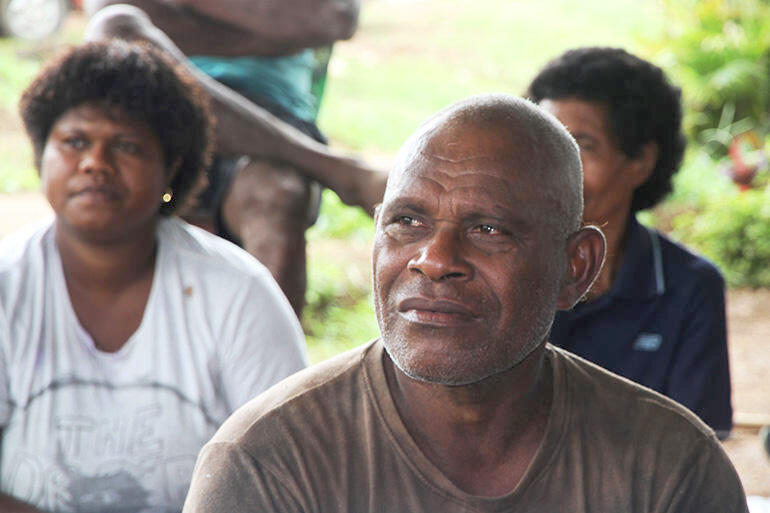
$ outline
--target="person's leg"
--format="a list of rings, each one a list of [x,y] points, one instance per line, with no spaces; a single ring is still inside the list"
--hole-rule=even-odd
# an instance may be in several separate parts
[[[96,13],[87,27],[85,36],[87,40],[99,40],[112,37],[147,41],[164,50],[190,71],[210,96],[217,120],[217,152],[233,154],[247,154],[259,158],[266,157],[287,163],[305,175],[333,190],[346,204],[360,206],[371,214],[382,198],[388,173],[376,169],[359,160],[341,155],[297,130],[237,93],[207,76],[195,68],[176,44],[162,31],[158,28],[142,10],[130,5],[114,5]],[[191,21],[184,19],[184,11],[176,11],[176,23],[183,25]],[[158,12],[154,13],[165,20],[164,25],[171,22]],[[200,27],[195,31],[205,31],[206,27]],[[186,37],[196,37],[194,31]]]
[[[301,317],[306,288],[305,241],[309,204],[309,183],[305,177],[290,167],[266,160],[250,160],[236,172],[231,186],[225,196],[221,209],[222,223],[227,231],[239,240],[243,247],[268,268],[289,300],[297,315]]]

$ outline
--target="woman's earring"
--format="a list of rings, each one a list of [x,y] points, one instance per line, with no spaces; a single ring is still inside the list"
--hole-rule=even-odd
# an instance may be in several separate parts
[[[173,193],[171,189],[169,188],[162,196],[162,202],[164,203],[170,203],[173,197]]]

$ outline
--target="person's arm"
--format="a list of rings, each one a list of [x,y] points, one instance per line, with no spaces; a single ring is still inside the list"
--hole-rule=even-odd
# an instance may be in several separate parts
[[[360,0],[221,0],[214,2],[207,0],[177,0],[177,2],[213,19],[235,26],[250,33],[284,44],[291,41],[297,48],[325,46],[334,42],[352,37],[356,29],[360,8]]]
[[[187,55],[240,56],[276,56],[292,54],[304,49],[327,46],[336,41],[351,38],[356,29],[360,6],[360,0],[112,0],[86,0],[86,11],[92,14],[104,7],[117,4],[130,4],[146,12],[157,26],[167,34]]]
[[[272,158],[290,165],[308,177],[333,190],[345,204],[363,207],[370,215],[383,196],[388,172],[373,167],[358,159],[346,156],[312,139],[229,88],[201,72],[190,63],[181,49],[141,11],[130,6],[115,6],[94,15],[83,36],[87,40],[103,40],[111,37],[145,41],[164,51],[190,73],[210,97],[216,118],[217,151],[223,153],[244,154],[259,158]]]
[[[699,276],[686,307],[686,312],[678,344],[678,354],[668,380],[666,393],[673,399],[688,407],[717,432],[718,437],[722,439],[727,437],[732,427],[731,384],[728,356],[724,281],[714,268],[702,266],[696,270]]]

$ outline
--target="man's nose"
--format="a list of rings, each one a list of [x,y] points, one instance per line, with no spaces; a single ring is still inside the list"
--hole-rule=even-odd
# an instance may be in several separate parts
[[[83,152],[81,160],[79,164],[79,170],[84,173],[89,174],[97,174],[114,173],[114,166],[112,157],[108,144],[94,143],[88,149]]]
[[[472,276],[472,268],[465,258],[462,235],[456,226],[437,228],[430,238],[426,239],[423,245],[409,263],[408,268],[424,275],[434,281],[453,279],[466,279]]]

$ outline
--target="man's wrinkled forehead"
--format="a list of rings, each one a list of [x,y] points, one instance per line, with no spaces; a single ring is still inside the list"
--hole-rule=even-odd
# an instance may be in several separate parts
[[[565,204],[572,193],[566,190],[569,180],[564,180],[563,162],[548,150],[548,145],[538,140],[534,131],[520,120],[500,119],[480,123],[458,116],[446,118],[436,118],[422,127],[406,141],[398,155],[388,183],[384,201],[386,203],[408,192],[409,184],[418,176],[433,175],[444,176],[445,170],[452,170],[451,182],[459,186],[462,182],[464,169],[489,169],[490,180],[503,180],[514,186],[529,191],[537,207],[547,211],[558,210],[562,214],[568,214],[572,209]]]
[[[525,169],[533,171],[533,176],[538,173],[535,168],[542,166],[542,159],[539,158],[537,145],[525,133],[520,137],[495,127],[480,127],[472,124],[451,121],[429,127],[413,135],[404,145],[398,155],[389,180],[389,189],[393,189],[404,181],[413,179],[415,174],[438,174],[444,176],[451,169],[453,182],[462,185],[465,171],[477,173],[481,170],[497,180],[530,180],[529,173],[520,171]]]

